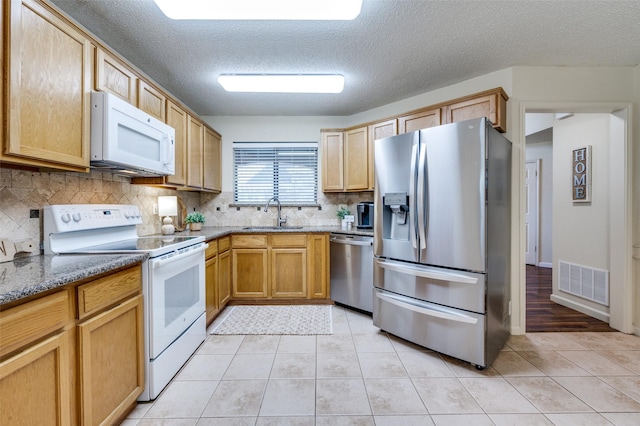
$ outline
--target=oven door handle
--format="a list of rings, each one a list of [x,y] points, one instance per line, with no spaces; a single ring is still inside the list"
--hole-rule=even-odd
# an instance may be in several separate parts
[[[158,260],[151,259],[150,261],[153,269],[157,269],[171,263],[182,260],[189,256],[197,254],[206,250],[209,246],[206,242],[202,246],[189,252],[185,254],[174,256],[164,259],[156,259]]]

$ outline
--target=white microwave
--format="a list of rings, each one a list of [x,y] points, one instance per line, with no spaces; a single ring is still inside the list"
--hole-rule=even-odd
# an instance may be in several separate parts
[[[171,175],[175,173],[175,129],[167,125],[161,121],[112,94],[104,92],[91,92],[91,167],[95,169],[103,169],[130,176],[152,176]]]

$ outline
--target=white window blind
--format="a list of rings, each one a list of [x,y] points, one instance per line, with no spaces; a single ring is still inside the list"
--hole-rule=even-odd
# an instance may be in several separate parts
[[[235,142],[233,150],[234,166],[234,200],[236,204],[261,204],[275,196],[280,200],[281,204],[292,205],[317,205],[318,171],[318,160],[317,143],[255,143]]]

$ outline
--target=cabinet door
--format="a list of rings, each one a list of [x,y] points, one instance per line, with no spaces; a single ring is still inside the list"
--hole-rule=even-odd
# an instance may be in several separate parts
[[[232,280],[233,284],[232,298],[266,298],[268,295],[268,249],[234,249],[232,250],[233,262]]]
[[[166,123],[175,129],[175,171],[174,175],[168,176],[166,179],[168,183],[183,186],[186,182],[186,169],[187,159],[186,155],[187,149],[188,125],[188,115],[185,110],[171,101],[167,99],[167,114]]]
[[[131,69],[99,47],[96,50],[95,88],[99,91],[109,92],[118,96],[127,101],[133,105],[137,105],[136,98],[137,75]]]
[[[227,251],[220,253],[218,257],[218,287],[217,291],[218,297],[218,305],[221,310],[229,301],[231,297],[231,270],[232,272],[231,263],[231,251],[227,249]]]
[[[368,153],[367,127],[363,127],[345,132],[344,147],[344,189],[348,191],[368,190],[368,164],[369,160]]]
[[[221,192],[221,136],[205,126],[204,131],[204,143],[203,152],[204,158],[203,175],[203,188],[215,192]]]
[[[271,249],[271,296],[275,298],[305,298],[307,295],[307,270],[306,249],[293,248],[289,249]]]
[[[396,118],[382,122],[373,124],[369,126],[368,131],[368,190],[374,190],[375,180],[374,172],[375,170],[374,158],[375,146],[375,140],[396,135],[398,134],[398,127]]]
[[[328,262],[329,256],[328,234],[309,234],[308,239],[307,253],[308,263],[309,287],[308,296],[311,298],[329,298],[329,266]]]
[[[160,121],[165,122],[166,114],[166,96],[161,92],[143,80],[138,80],[138,108],[159,119]]]
[[[0,411],[3,424],[46,425],[50,424],[61,425],[71,424],[71,409],[73,398],[73,391],[71,385],[72,369],[70,363],[70,349],[68,331],[56,335],[19,353],[19,354],[0,363]]]
[[[86,425],[115,423],[137,399],[144,386],[143,298],[139,295],[78,325],[79,393],[81,404],[81,422]]]
[[[343,178],[344,174],[343,169],[344,158],[343,143],[343,132],[322,132],[322,190],[326,192],[335,191],[343,191],[344,187]]]
[[[501,95],[502,91],[485,95],[466,100],[449,105],[446,109],[446,123],[452,123],[472,119],[486,117],[490,120],[495,128],[502,132],[506,132],[506,122],[505,118],[506,108],[506,99]]]
[[[187,157],[187,185],[196,188],[202,188],[203,184],[203,150],[204,128],[201,122],[192,116],[188,116],[188,134]]]
[[[215,317],[219,310],[219,300],[217,292],[218,282],[218,257],[212,257],[205,262],[205,290],[206,312],[207,325]]]
[[[92,64],[91,42],[79,31],[34,0],[10,0],[9,9],[2,17],[10,16],[9,54],[6,66],[7,96],[10,102],[7,112],[8,139],[1,154],[11,162],[79,171],[88,171],[90,151],[90,99]]]
[[[398,118],[399,134],[406,133],[418,130],[435,126],[442,124],[440,108],[436,108],[427,110],[404,116]]]

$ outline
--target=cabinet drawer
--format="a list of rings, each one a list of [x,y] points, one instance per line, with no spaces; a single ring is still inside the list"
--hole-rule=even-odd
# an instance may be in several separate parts
[[[272,234],[271,237],[271,246],[275,248],[286,247],[306,247],[306,234]]]
[[[206,243],[210,246],[206,249],[205,254],[205,259],[208,259],[217,255],[218,251],[218,241],[216,240],[211,240]]]
[[[233,248],[266,248],[267,244],[268,236],[264,234],[248,234],[244,235],[233,235],[232,242]]]
[[[64,290],[0,312],[0,357],[5,355],[36,340],[62,328],[73,320],[73,312],[70,298],[69,290]]]
[[[230,249],[231,242],[229,236],[218,239],[218,247],[219,253],[221,253]]]
[[[113,275],[98,279],[87,284],[82,285],[77,287],[78,311],[80,320],[88,315],[115,303],[141,290],[141,266],[137,266],[123,271]]]

